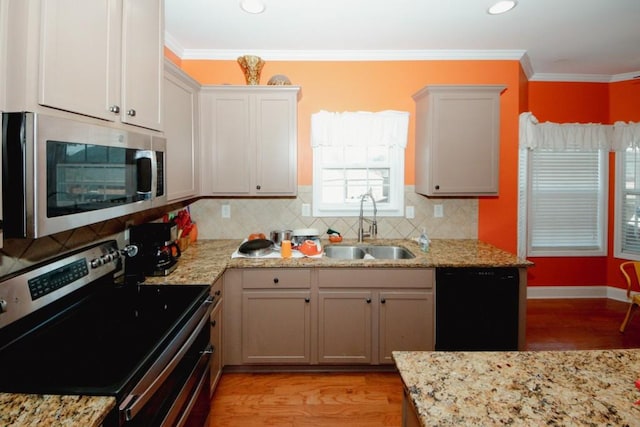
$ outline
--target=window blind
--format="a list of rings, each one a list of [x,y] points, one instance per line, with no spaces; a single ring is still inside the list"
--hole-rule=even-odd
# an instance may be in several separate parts
[[[605,151],[565,151],[533,150],[530,154],[530,197],[528,205],[529,219],[528,253],[535,256],[604,255],[606,248],[606,230],[607,156]]]

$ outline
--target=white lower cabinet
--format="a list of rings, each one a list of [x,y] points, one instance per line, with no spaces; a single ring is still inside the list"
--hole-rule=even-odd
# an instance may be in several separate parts
[[[210,294],[213,300],[214,308],[210,316],[210,343],[212,347],[212,351],[210,383],[210,395],[212,395],[218,383],[222,373],[222,312],[223,314],[222,305],[222,285],[223,279],[218,279],[212,286]]]
[[[242,316],[242,363],[280,363],[289,364],[310,362],[310,291],[264,291],[244,290],[242,298],[243,309]]]
[[[319,306],[318,326],[319,352],[318,359],[319,363],[338,363],[342,364],[357,363],[371,363],[372,350],[372,293],[368,291],[319,291]]]
[[[391,352],[397,350],[434,350],[433,297],[434,269],[371,268],[347,269],[322,268],[306,269],[255,268],[251,269],[230,269],[225,274],[224,337],[225,341],[224,364],[234,366],[263,364],[270,365],[376,365],[393,363]]]
[[[428,351],[434,349],[434,299],[432,290],[422,290],[404,291],[387,290],[379,292],[379,363],[393,363],[391,351]]]

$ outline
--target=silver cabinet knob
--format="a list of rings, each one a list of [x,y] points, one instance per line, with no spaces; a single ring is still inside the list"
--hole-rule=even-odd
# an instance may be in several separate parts
[[[129,116],[134,117],[136,116],[136,110],[134,109],[129,109],[127,112],[128,117]]]
[[[109,111],[113,113],[118,114],[120,111],[120,107],[117,105],[113,105],[109,107]]]

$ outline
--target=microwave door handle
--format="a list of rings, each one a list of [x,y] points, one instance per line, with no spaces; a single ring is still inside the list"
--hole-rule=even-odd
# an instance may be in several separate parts
[[[149,199],[152,197],[152,193],[157,167],[155,163],[155,153],[150,150],[138,150],[135,155],[137,175],[137,194],[142,195],[144,199]]]

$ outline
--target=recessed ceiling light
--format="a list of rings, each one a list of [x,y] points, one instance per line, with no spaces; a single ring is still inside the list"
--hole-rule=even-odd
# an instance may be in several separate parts
[[[242,0],[239,4],[242,10],[248,13],[255,14],[259,14],[265,11],[265,3],[261,0]]]
[[[497,2],[488,9],[488,13],[492,15],[502,14],[511,10],[517,5],[517,1],[513,0],[504,0]]]

